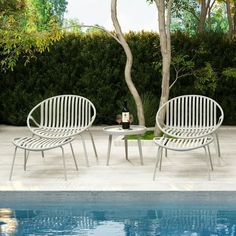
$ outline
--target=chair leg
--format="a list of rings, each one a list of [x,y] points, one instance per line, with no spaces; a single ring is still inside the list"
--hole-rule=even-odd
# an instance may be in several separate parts
[[[207,170],[208,174],[208,180],[211,180],[210,172],[211,158],[210,149],[208,149],[209,147],[207,149],[206,151],[206,147],[204,147],[206,155]],[[208,156],[207,154],[207,150],[208,150]]]
[[[73,147],[71,143],[70,144],[70,145],[73,157],[76,168],[76,170],[78,170],[78,166],[76,160],[74,153]]]
[[[138,136],[138,146],[139,150],[140,158],[141,165],[143,165],[143,157],[142,150],[141,141],[140,137],[142,136]]]
[[[29,157],[30,151],[28,151],[26,157],[26,165]]]
[[[87,151],[84,139],[83,139],[82,135],[80,135],[82,142],[85,154],[86,162],[88,168],[89,166],[89,164]]]
[[[107,167],[109,164],[110,156],[111,148],[112,140],[112,136],[110,133],[109,137],[108,144],[107,159],[107,165],[106,163]]]
[[[63,163],[64,171],[64,175],[66,182],[67,180],[67,175],[66,168],[65,159],[64,150],[62,146],[61,145],[62,155]]]
[[[125,148],[125,155],[127,161],[128,159],[128,143],[127,136],[124,136]]]
[[[220,158],[221,158],[221,154],[220,149],[219,140],[217,132],[214,132],[213,136],[214,140],[215,147],[217,152],[217,156]]]
[[[207,145],[207,147],[209,158],[210,163],[211,167],[212,172],[213,171],[213,167],[211,154],[209,145]]]
[[[41,151],[42,157],[43,159],[44,157],[44,151]],[[36,135],[34,134],[31,136],[34,137]],[[41,138],[41,137],[40,136],[40,138]]]
[[[159,171],[161,171],[162,163],[163,149],[164,148],[161,148],[160,153],[160,160]],[[165,150],[167,150],[166,148]]]
[[[205,151],[205,154],[209,159],[212,172],[214,170],[213,165],[213,164],[210,151],[209,146],[208,144],[207,147],[203,147]]]
[[[156,160],[156,164],[154,170],[153,177],[153,181],[155,181],[156,176],[156,172],[158,165],[160,157],[160,152],[162,152],[162,148],[159,146],[158,148]]]
[[[169,156],[167,154],[167,149],[165,147],[165,157]]]
[[[26,149],[24,149],[24,171],[26,171],[26,170],[27,156]]]
[[[96,148],[93,136],[90,130],[88,128],[88,130],[92,143],[95,155],[95,156],[98,162],[98,157]]]
[[[15,147],[15,151],[14,152],[12,164],[9,178],[9,181],[11,181],[13,172],[13,169],[15,161],[16,155],[17,147]]]

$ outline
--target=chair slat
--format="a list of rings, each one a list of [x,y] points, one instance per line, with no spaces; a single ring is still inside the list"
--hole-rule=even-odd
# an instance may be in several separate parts
[[[67,102],[68,104],[68,97],[64,97],[64,102],[62,106],[63,106],[63,116],[64,114],[63,119],[63,128],[67,127],[68,112],[67,111],[68,107]]]
[[[85,125],[84,123],[85,127],[88,123],[88,103],[85,99]]]
[[[210,121],[209,125],[210,127],[213,126],[214,122],[213,117],[214,113],[213,112],[213,104],[211,101],[209,105],[211,106],[209,107],[210,113]]]
[[[217,123],[217,108],[215,102],[213,107],[214,111],[213,110],[214,114],[214,125],[218,124]]]
[[[49,100],[48,105],[48,121],[47,126],[51,127],[52,123],[52,100]]]
[[[188,112],[188,120],[189,118],[188,123],[188,127],[192,127],[192,101],[191,96],[189,97],[188,98],[187,102],[189,107]]]
[[[56,120],[55,127],[59,127],[60,125],[60,102],[61,98],[60,97],[56,97],[58,98],[55,98],[56,102],[56,111],[57,109],[56,113],[57,115],[56,116]]]
[[[199,118],[200,114],[199,107],[199,102],[200,98],[198,97],[195,98],[196,104],[196,121],[195,126],[198,127],[199,127]]]
[[[178,127],[182,126],[181,125],[180,120],[181,113],[180,104],[180,98],[178,98],[176,99],[177,103],[178,116],[177,121],[178,119],[177,126]]]
[[[72,101],[71,103],[72,97],[69,97],[68,100],[68,118],[67,127],[70,128],[71,126],[71,109]]]
[[[45,104],[44,115],[44,126],[48,126],[48,100]]]
[[[55,127],[56,121],[56,99],[53,99],[52,101],[53,103],[52,104],[53,108],[52,113],[52,127]]]
[[[187,101],[187,97],[184,97],[184,107],[185,119],[184,124],[186,129],[188,126],[188,111],[187,113],[188,106]]]
[[[172,126],[173,126],[173,121],[172,123],[173,119],[173,102],[170,102],[169,109],[169,115],[170,113],[169,120],[169,125]]]
[[[83,100],[79,99],[78,113],[78,119],[77,126],[80,127],[81,125],[81,118],[80,114],[82,111],[82,101]]]
[[[166,125],[169,126],[170,125],[169,118],[170,117],[169,110],[169,102],[166,106]]]
[[[79,110],[78,112],[79,102],[79,98],[76,98],[75,103],[75,114],[74,119],[75,119],[74,123],[74,127],[78,127],[78,114]]]
[[[86,125],[84,125],[85,123],[85,116],[81,116],[81,122],[80,126],[82,127]],[[81,105],[82,111],[83,114],[85,110],[85,101],[84,100],[80,101],[82,102],[82,107]]]
[[[203,124],[203,117],[204,113],[202,112],[204,112],[203,107],[203,99],[204,98],[200,97],[200,107],[199,116],[200,118],[199,121],[200,119],[199,126],[201,128]]]
[[[71,127],[74,127],[74,123],[75,111],[75,97],[72,97],[71,100],[71,124],[70,122]]]

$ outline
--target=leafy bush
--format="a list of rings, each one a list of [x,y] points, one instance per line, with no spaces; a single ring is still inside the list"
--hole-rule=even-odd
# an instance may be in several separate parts
[[[197,79],[195,82],[195,87],[204,95],[210,95],[210,96],[214,95],[217,85],[217,79],[216,74],[211,66],[211,64],[210,63],[206,63],[205,67],[201,68],[195,72]]]
[[[104,33],[95,32],[87,34],[70,33],[65,35],[62,39],[51,47],[50,51],[37,55],[37,59],[33,60],[25,67],[23,59],[19,62],[14,71],[1,74],[0,83],[0,123],[18,125],[25,125],[27,115],[32,108],[43,99],[60,94],[76,94],[87,97],[93,102],[97,110],[96,124],[115,124],[115,116],[120,113],[122,101],[128,98],[131,111],[135,117],[134,123],[137,123],[135,106],[124,80],[124,70],[126,59],[123,49],[114,39]],[[236,41],[229,42],[224,35],[211,33],[204,35],[191,37],[186,34],[178,32],[172,35],[173,54],[176,58],[180,57],[191,63],[191,69],[193,73],[179,79],[171,89],[170,97],[186,94],[203,94],[211,97],[222,105],[225,115],[224,124],[236,124],[236,81],[233,75],[236,67]],[[155,67],[161,60],[161,56],[158,35],[152,32],[129,32],[126,37],[133,53],[132,79],[143,99],[147,127],[153,126],[161,92],[161,71]],[[176,78],[175,70],[171,67],[171,82]],[[181,62],[181,67],[189,65]]]
[[[143,94],[142,93],[141,97],[143,105],[145,120],[145,125],[148,127],[154,127],[155,125],[155,121],[156,113],[158,109],[158,106],[159,102],[158,98],[149,92],[147,92]],[[134,101],[132,97],[130,97],[129,100],[129,105],[130,113],[133,114],[134,119],[133,123],[136,124],[138,124],[138,120],[136,112],[136,106]]]

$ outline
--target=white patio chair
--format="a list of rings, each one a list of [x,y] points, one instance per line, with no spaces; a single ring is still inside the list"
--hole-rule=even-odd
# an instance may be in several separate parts
[[[152,180],[155,180],[156,171],[159,164],[159,170],[161,170],[162,160],[162,154],[163,148],[167,152],[167,150],[180,151],[188,151],[201,148],[204,148],[206,156],[210,158],[207,162],[208,172],[208,177],[210,180],[210,175],[209,168],[213,169],[209,144],[213,141],[215,141],[218,157],[221,157],[218,136],[216,132],[223,120],[223,111],[219,104],[212,99],[204,96],[196,95],[184,95],[172,99],[161,106],[156,115],[156,122],[158,126],[163,133],[163,137],[159,138],[154,138],[154,142],[158,145],[157,159]],[[164,123],[160,123],[160,113],[165,111],[165,119]]]
[[[195,138],[201,138],[212,134],[214,139],[218,157],[221,157],[218,134],[217,135],[217,130],[221,125],[223,121],[224,115],[223,111],[220,105],[215,101],[211,98],[199,95],[184,95],[171,99],[160,108],[157,113],[156,118],[157,125],[164,134],[176,138],[188,139]],[[164,124],[160,124],[160,114],[164,109],[166,113],[166,118]]]
[[[163,149],[168,150],[179,151],[183,152],[184,151],[190,151],[196,149],[203,148],[205,151],[206,160],[208,177],[209,181],[211,179],[210,174],[210,169],[213,170],[213,166],[211,156],[209,145],[213,140],[213,138],[210,134],[209,136],[201,138],[186,139],[165,137],[164,136],[160,138],[154,138],[154,142],[158,145],[158,149],[156,163],[153,175],[153,180],[155,180],[157,168],[159,164],[159,169],[161,172],[162,160],[162,155]]]
[[[89,130],[93,123],[95,119],[96,115],[96,111],[95,107],[91,101],[81,96],[73,95],[59,95],[47,99],[41,102],[34,107],[30,112],[27,118],[27,125],[30,130],[33,134],[43,138],[47,138],[54,139],[70,137],[80,135],[82,142],[85,154],[87,166],[89,166],[87,151],[86,147],[85,142],[82,135],[81,135],[84,131],[88,131],[91,139],[96,158],[98,159],[97,153],[94,141],[92,134]]]
[[[76,169],[77,170],[79,169],[78,168],[76,160],[71,142],[74,140],[71,137],[67,138],[52,139],[37,137],[23,137],[19,138],[16,138],[12,141],[15,146],[15,150],[12,163],[9,180],[13,179],[12,178],[14,164],[15,162],[17,149],[19,148],[24,150],[24,169],[26,172],[26,166],[28,158],[27,153],[28,150],[28,153],[32,151],[36,152],[39,151],[43,151],[50,150],[56,148],[61,148],[62,153],[62,157],[64,170],[64,176],[66,181],[67,179],[67,175],[65,158],[63,145],[70,144],[71,149]]]

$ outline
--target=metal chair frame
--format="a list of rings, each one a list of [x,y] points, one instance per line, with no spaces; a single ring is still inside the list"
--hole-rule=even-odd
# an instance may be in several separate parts
[[[164,135],[176,138],[188,139],[205,137],[212,134],[214,139],[218,157],[222,157],[221,156],[219,141],[217,130],[221,125],[224,118],[224,114],[222,109],[220,105],[215,101],[211,98],[199,95],[183,95],[169,100],[169,101],[161,106],[156,115],[156,122],[161,131],[165,134]],[[160,119],[160,113],[165,109],[166,117],[164,124],[161,124]]]
[[[152,180],[155,180],[156,172],[158,165],[161,171],[162,157],[163,148],[165,151],[166,156],[167,154],[167,150],[182,151],[187,151],[200,148],[204,148],[206,156],[208,156],[211,169],[213,169],[209,144],[214,140],[218,157],[221,157],[218,134],[217,135],[217,130],[223,122],[224,114],[222,109],[218,103],[212,99],[201,95],[184,95],[171,99],[161,106],[156,115],[156,121],[157,125],[163,133],[163,135],[160,139],[154,138],[154,142],[158,145],[157,159]],[[163,111],[165,114],[165,119],[164,123],[161,123],[160,118]],[[208,177],[210,180],[210,173],[208,167]]]
[[[12,179],[13,169],[16,157],[16,153],[18,148],[23,149],[24,151],[24,171],[26,171],[26,166],[28,159],[28,155],[31,150],[32,151],[40,151],[40,152],[53,149],[56,148],[61,148],[62,154],[64,173],[65,180],[67,180],[67,176],[64,151],[63,145],[68,144],[69,142],[72,153],[76,169],[78,172],[78,167],[71,142],[72,142],[73,138],[69,137],[69,138],[49,139],[37,137],[22,137],[20,138],[15,138],[13,141],[14,146],[15,144],[15,148],[11,169],[9,179],[10,180]],[[28,150],[28,154],[27,153]]]
[[[95,119],[96,115],[96,111],[95,107],[92,102],[88,99],[81,96],[75,95],[60,95],[58,96],[51,97],[43,101],[38,104],[32,109],[28,115],[27,120],[27,125],[30,130],[33,134],[43,138],[55,139],[62,138],[72,137],[78,135],[81,137],[83,147],[85,154],[87,166],[89,166],[88,156],[85,141],[82,135],[83,132],[88,131],[91,139],[94,151],[97,160],[98,162],[98,157],[96,147],[94,141],[93,136],[89,129],[92,125]]]
[[[158,145],[157,157],[156,158],[156,163],[153,175],[153,182],[156,178],[156,171],[159,164],[159,171],[161,171],[162,163],[163,149],[167,150],[180,151],[189,151],[200,148],[203,148],[205,151],[206,160],[208,177],[209,181],[211,178],[210,173],[210,169],[213,170],[213,166],[212,161],[211,154],[209,146],[210,143],[213,142],[213,138],[211,135],[203,138],[185,139],[168,138],[163,136],[164,137],[158,138],[154,138],[154,142]]]

